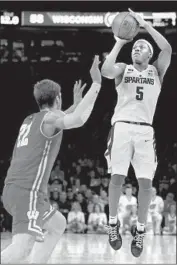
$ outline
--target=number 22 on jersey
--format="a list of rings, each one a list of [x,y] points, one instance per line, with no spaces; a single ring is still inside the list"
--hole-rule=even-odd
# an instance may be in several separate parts
[[[23,124],[20,129],[19,135],[17,141],[17,148],[24,146],[27,146],[28,144],[28,134],[29,134],[32,123],[28,124]]]

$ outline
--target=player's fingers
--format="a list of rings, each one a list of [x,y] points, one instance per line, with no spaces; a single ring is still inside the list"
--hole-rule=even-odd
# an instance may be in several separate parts
[[[94,64],[97,66],[100,64],[99,55],[95,55],[94,60]]]
[[[82,83],[81,78],[78,82],[78,88],[81,88],[81,81]]]
[[[73,88],[74,92],[75,92],[77,88],[77,83],[75,81],[74,86],[74,90]]]
[[[87,84],[85,83],[81,88],[81,92],[82,94]]]
[[[136,15],[136,13],[129,8],[130,9],[128,9],[130,13],[134,18]]]
[[[132,13],[134,13],[134,11],[129,8],[128,7],[128,11]]]

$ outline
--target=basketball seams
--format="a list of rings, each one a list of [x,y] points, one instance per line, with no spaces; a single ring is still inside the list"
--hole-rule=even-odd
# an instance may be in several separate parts
[[[132,31],[134,23],[131,24],[131,28],[128,33],[128,34]],[[134,32],[135,32],[135,31],[134,30]]]
[[[119,36],[119,32],[121,28],[122,24],[127,16],[129,15],[129,13],[128,11],[126,15],[120,24],[119,31],[118,30],[118,34]]]

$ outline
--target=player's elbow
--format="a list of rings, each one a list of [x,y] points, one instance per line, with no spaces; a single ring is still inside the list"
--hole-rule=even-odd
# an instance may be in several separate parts
[[[73,128],[83,127],[81,126],[83,126],[85,122],[80,116],[76,115],[75,115],[73,119]]]
[[[81,127],[85,124],[86,120],[85,122],[81,117],[77,117],[77,121],[76,124],[77,122],[77,127]]]
[[[110,66],[107,66],[103,65],[101,69],[101,72],[102,76],[107,77],[105,78],[113,79],[114,78],[112,72],[112,70]]]
[[[166,45],[164,48],[165,50],[169,52],[169,54],[172,54],[172,47],[168,41]]]

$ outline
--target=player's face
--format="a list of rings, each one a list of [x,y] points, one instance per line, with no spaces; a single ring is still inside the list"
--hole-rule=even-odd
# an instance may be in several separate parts
[[[95,206],[95,211],[96,213],[100,213],[100,209],[98,205]]]
[[[140,64],[146,61],[149,61],[150,57],[150,51],[149,46],[145,43],[146,42],[141,41],[137,42],[133,47],[132,52],[132,61],[135,63]]]
[[[125,191],[126,195],[128,196],[132,195],[132,188],[131,187],[127,187]]]

